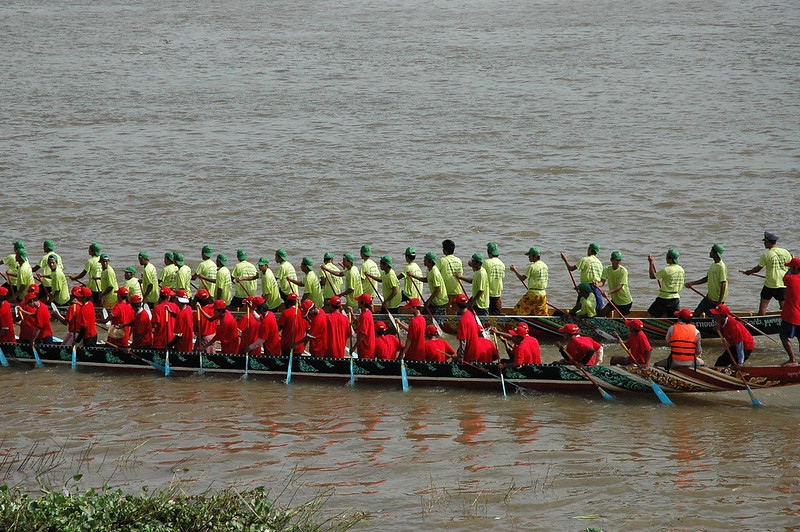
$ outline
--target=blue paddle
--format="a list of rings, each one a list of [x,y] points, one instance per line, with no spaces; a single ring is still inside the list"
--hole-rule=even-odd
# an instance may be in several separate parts
[[[2,348],[0,348],[0,364],[5,367],[8,367],[9,365],[4,353],[3,352]]]
[[[77,365],[77,355],[76,348],[73,344],[72,349],[72,354],[71,367],[73,370],[76,369]]]
[[[37,367],[43,367],[43,364],[39,355],[38,351],[34,345],[32,345],[32,350],[35,357]]]
[[[404,392],[408,391],[409,387],[407,375],[407,372],[404,360],[401,360],[401,373],[402,387]]]

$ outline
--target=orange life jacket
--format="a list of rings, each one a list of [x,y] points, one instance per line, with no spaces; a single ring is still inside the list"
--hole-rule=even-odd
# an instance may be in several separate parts
[[[696,327],[692,324],[677,322],[673,327],[673,332],[670,339],[671,355],[673,360],[690,361],[694,360],[698,341],[696,337]]]

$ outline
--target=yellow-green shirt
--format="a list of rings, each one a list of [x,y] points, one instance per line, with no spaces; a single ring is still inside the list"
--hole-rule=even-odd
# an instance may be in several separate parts
[[[279,287],[282,293],[286,295],[295,291],[294,286],[288,279],[298,280],[297,279],[296,271],[293,265],[286,260],[285,260],[278,266],[276,277],[279,283]]]
[[[404,280],[404,285],[402,293],[407,299],[416,298],[421,298],[422,290],[422,282],[405,275]],[[407,264],[404,270],[404,274],[410,273],[418,277],[422,277],[422,273],[420,267],[414,262],[412,262]]]
[[[586,282],[591,283],[600,281],[602,276],[603,268],[602,262],[594,255],[588,255],[581,258],[576,265],[577,268],[580,272],[580,282]]]
[[[166,265],[162,271],[159,279],[161,287],[168,287],[172,289],[176,289],[178,269],[177,265],[173,264],[168,264],[170,265]]]
[[[272,271],[267,267],[264,272],[259,271],[259,275],[261,282],[262,295],[269,309],[274,309],[279,306],[280,306],[283,301],[279,291],[279,286],[276,278]]]
[[[346,295],[346,300],[348,305],[352,307],[358,306],[355,298],[360,296],[363,292],[358,268],[353,265],[350,269],[346,270],[344,279],[345,291],[350,289],[354,290]]]
[[[322,307],[324,303],[321,286],[317,274],[310,270],[305,276],[303,281],[304,289],[304,295],[307,295],[310,300],[318,307]]]
[[[443,277],[436,264],[428,271],[427,278],[428,286],[431,294],[433,294],[438,286],[440,290],[438,295],[432,299],[432,304],[438,306],[446,306],[448,303],[448,294],[445,286]]]
[[[70,297],[69,289],[65,275],[62,269],[56,268],[55,270],[51,270],[50,281],[51,281],[50,290],[56,304],[59,305],[64,305],[69,301]]]
[[[363,292],[368,294],[374,298],[377,297],[377,293],[374,287],[376,281],[371,278],[368,279],[366,275],[368,273],[376,277],[380,277],[381,272],[377,264],[370,258],[368,258],[363,262],[361,270],[361,276]]]
[[[485,268],[479,268],[474,274],[472,285],[472,298],[480,291],[482,291],[481,296],[474,301],[477,308],[486,309],[489,307],[489,288],[488,273]]]
[[[497,257],[491,257],[484,262],[483,267],[488,273],[489,297],[500,297],[503,289],[503,280],[505,276],[505,264]]]
[[[142,296],[141,287],[137,278],[133,277],[124,281],[123,287],[127,288],[129,293],[128,298],[132,297],[133,295],[137,295]]]
[[[620,290],[611,294],[611,300],[616,305],[627,305],[632,303],[632,299],[629,288],[628,281],[628,272],[626,268],[620,265],[616,271],[611,265],[604,268],[601,279],[607,279],[609,291],[621,285],[623,286]]]
[[[727,266],[721,261],[717,263],[712,264],[707,273],[708,291],[708,298],[715,302],[720,301],[724,303],[727,299],[728,291]],[[720,287],[722,282],[726,282],[724,293],[720,300]]]
[[[101,292],[100,285],[100,280],[96,280],[95,277],[101,277],[102,267],[99,261],[99,256],[93,256],[87,260],[83,269],[87,272],[88,279],[87,286],[94,292]]]
[[[580,299],[580,308],[577,310],[576,315],[584,317],[595,317],[597,312],[596,311],[596,306],[597,304],[595,295],[592,293],[587,296]]]
[[[399,281],[396,274],[393,269],[390,269],[388,273],[381,273],[382,293],[384,300],[385,307],[388,309],[394,309],[400,306],[402,299],[402,293],[399,287]],[[388,299],[392,292],[393,287],[397,288],[396,294],[392,299]]]
[[[233,295],[233,290],[230,270],[225,266],[223,266],[217,270],[216,282],[215,284],[217,289],[220,293],[219,295],[211,294],[212,298],[224,300],[226,304],[229,304]]]
[[[63,270],[63,265],[61,257],[57,254],[53,252],[50,252],[43,255],[38,264],[39,268],[43,270],[43,272],[49,272],[48,258],[52,255],[56,257],[57,263],[57,269]],[[46,287],[51,287],[51,275],[42,275],[42,284]]]
[[[5,258],[3,262],[7,266],[9,274],[15,274],[18,270],[18,264],[16,260],[16,254],[12,253]]]
[[[192,297],[191,284],[191,278],[192,272],[190,267],[185,264],[179,268],[176,278],[176,290],[182,289],[186,291],[188,297],[191,298]]]
[[[325,283],[323,287],[323,296],[326,301],[335,295],[338,295],[341,291],[342,278],[322,270],[321,266],[318,276],[320,280],[325,280]],[[332,262],[324,264],[324,267],[329,270],[339,272],[339,268]]]
[[[791,254],[783,248],[773,247],[762,254],[759,260],[759,266],[766,267],[764,286],[768,288],[785,288],[783,278],[788,268],[784,265],[792,259]]]
[[[144,266],[142,274],[142,294],[146,293],[148,285],[152,287],[145,301],[154,305],[158,301],[159,293],[158,277],[156,268],[150,261],[148,264]]]
[[[549,280],[549,270],[547,265],[541,260],[538,260],[529,264],[525,271],[525,276],[527,277],[528,291],[536,295],[545,295]]]
[[[257,279],[235,282],[235,297],[242,299],[250,296],[247,295],[255,295],[258,287],[258,283]],[[251,277],[256,277],[258,272],[255,266],[247,260],[243,260],[236,264],[231,274],[232,278]]]
[[[685,284],[685,275],[684,270],[679,264],[671,264],[656,272],[655,277],[661,281],[661,287],[658,293],[658,297],[664,299],[675,299],[680,297],[679,293]]]
[[[118,288],[118,282],[113,268],[109,265],[103,271],[101,268],[100,293],[104,292],[108,287],[112,288],[109,292],[103,296],[104,307],[109,308],[113,307],[117,302],[117,296],[116,291]]]
[[[463,267],[461,259],[452,254],[450,255],[445,255],[438,259],[436,266],[437,266],[444,280],[444,281],[448,296],[457,295],[463,293],[459,280],[453,275],[456,273],[463,276]]]
[[[27,294],[30,286],[34,284],[34,279],[32,269],[30,264],[26,259],[22,264],[18,266],[16,282],[17,296],[20,299]]]
[[[196,269],[195,272],[198,277],[198,290],[205,289],[213,296],[216,290],[216,282],[206,281],[203,278],[216,280],[217,276],[217,270],[216,263],[210,259],[206,259],[199,264]]]

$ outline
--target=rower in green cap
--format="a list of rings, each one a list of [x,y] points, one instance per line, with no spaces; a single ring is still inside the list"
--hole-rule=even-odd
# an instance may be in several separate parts
[[[49,290],[50,294],[48,302],[54,302],[58,305],[65,305],[69,302],[70,296],[69,289],[63,269],[58,267],[58,257],[54,254],[48,260],[48,265],[47,270],[50,274],[51,285]]]
[[[15,290],[18,267],[18,264],[16,256],[17,251],[25,248],[24,241],[18,240],[13,243],[13,252],[6,257],[3,262],[7,266],[6,281],[3,285],[7,290],[11,291]]]
[[[685,283],[686,288],[692,288],[694,285],[708,283],[708,291],[706,296],[701,299],[693,314],[694,317],[701,317],[704,315],[711,315],[710,310],[715,308],[727,300],[728,290],[727,267],[721,258],[725,248],[720,244],[716,243],[712,245],[709,255],[713,262],[709,268],[706,276],[698,280]]]
[[[536,247],[530,247],[525,254],[528,258],[529,264],[524,273],[524,275],[519,272],[515,265],[510,265],[510,270],[516,275],[519,280],[524,282],[527,286],[527,291],[514,308],[512,312],[514,315],[521,316],[533,315],[536,316],[546,316],[549,314],[547,304],[546,290],[548,286],[549,276],[549,271],[548,267],[541,259],[541,255],[540,250]]]
[[[117,295],[118,283],[115,272],[110,265],[110,257],[106,254],[99,255],[99,262],[101,266],[101,272],[99,278],[102,302],[103,308],[113,308],[117,302]]]
[[[184,254],[176,251],[174,254],[175,263],[178,267],[178,270],[176,278],[176,286],[175,291],[181,290],[185,290],[188,298],[192,299],[191,282],[192,274],[191,269],[184,261]]]
[[[195,272],[190,279],[194,280],[198,280],[198,291],[204,289],[208,291],[210,295],[215,294],[216,290],[217,267],[215,263],[211,258],[213,254],[213,248],[209,245],[205,245],[201,250],[201,254],[202,262],[196,268]]]
[[[362,260],[361,277],[363,293],[368,293],[371,297],[376,298],[377,295],[374,283],[374,278],[380,276],[380,270],[378,266],[372,258],[373,253],[370,245],[366,244],[361,246],[360,252],[360,256]],[[371,284],[367,279],[367,275],[370,275],[373,281]]]
[[[76,281],[88,274],[87,285],[92,293],[91,298],[93,303],[97,306],[102,305],[102,301],[100,295],[101,291],[99,281],[102,268],[99,261],[100,252],[102,248],[100,244],[96,243],[91,243],[88,249],[88,253],[90,257],[86,262],[83,270],[78,274],[73,276],[69,276],[71,280]]]
[[[407,264],[402,274],[404,281],[404,286],[402,292],[402,300],[405,301],[415,298],[421,299],[422,287],[422,282],[417,279],[422,277],[422,271],[415,262],[416,252],[415,247],[407,247],[404,253],[404,256]]]
[[[593,242],[588,245],[587,254],[578,261],[576,265],[571,265],[563,251],[561,257],[569,271],[580,270],[579,282],[585,282],[590,283],[597,302],[597,311],[599,312],[603,306],[603,301],[602,294],[596,284],[600,282],[604,268],[597,255],[600,249],[599,244]],[[576,305],[580,305],[580,297],[577,298]]]
[[[648,309],[646,317],[673,317],[680,309],[680,292],[684,286],[685,280],[685,271],[678,263],[679,253],[676,249],[669,249],[666,254],[667,266],[657,271],[654,264],[654,259],[652,255],[648,255],[649,269],[649,278],[658,280],[660,288],[657,297]]]
[[[398,278],[393,268],[393,258],[389,255],[385,255],[380,258],[380,264],[381,274],[379,280],[381,284],[382,288],[383,305],[382,312],[391,312],[393,315],[399,313],[402,297]]]
[[[161,288],[167,287],[171,289],[175,290],[177,279],[178,267],[174,262],[175,258],[173,252],[166,252],[164,255],[164,262],[165,266],[162,271],[159,280]]]
[[[427,269],[427,277],[410,275],[415,279],[423,283],[428,283],[430,295],[428,298],[422,301],[423,306],[431,313],[435,315],[445,314],[449,300],[448,300],[443,278],[440,271],[437,266],[437,257],[435,252],[429,252],[424,255],[423,263]]]
[[[334,262],[335,256],[333,252],[326,252],[323,257],[323,263],[320,267],[318,276],[323,290],[323,297],[326,303],[332,297],[338,295],[341,289],[342,280],[340,275],[336,275],[341,273],[338,267]]]
[[[148,251],[140,251],[138,255],[138,262],[143,267],[141,281],[141,293],[143,302],[154,308],[158,300],[159,289],[158,278],[158,273],[156,267],[150,261]]]
[[[57,267],[63,271],[63,265],[61,257],[54,251],[54,241],[49,239],[44,241],[43,246],[43,251],[44,253],[39,262],[39,263],[32,267],[32,271],[36,273],[41,269],[43,273],[41,276],[41,282],[42,288],[39,292],[38,296],[40,300],[47,300],[47,293],[52,286],[51,275],[51,271],[48,266],[48,261],[51,256],[55,256],[57,260]]]
[[[590,283],[586,282],[580,282],[575,289],[578,292],[579,300],[578,304],[570,310],[569,314],[574,316],[587,317],[591,318],[597,316],[596,302],[594,292]]]
[[[629,315],[632,305],[632,299],[629,288],[628,279],[628,272],[626,268],[621,265],[622,259],[622,255],[620,251],[613,251],[611,255],[611,265],[604,268],[598,288],[604,286],[607,280],[609,291],[602,291],[602,294],[610,298],[614,305],[606,305],[599,313],[604,316],[610,316],[615,309],[614,307],[624,316]]]
[[[463,265],[461,259],[454,255],[455,249],[455,243],[452,239],[447,239],[442,242],[442,255],[437,262],[437,266],[444,280],[445,286],[448,296],[448,313],[456,314],[457,309],[454,302],[456,296],[463,293],[461,286],[454,274],[463,275]]]
[[[227,266],[227,255],[223,254],[218,254],[216,258],[217,273],[215,285],[216,287],[216,294],[211,294],[214,300],[223,300],[227,305],[230,304],[233,294],[233,288],[232,284],[231,273]]]
[[[142,296],[141,287],[139,281],[136,277],[137,272],[135,268],[130,266],[123,269],[124,279],[123,287],[128,290],[128,297],[132,297],[134,295]]]
[[[241,308],[243,300],[248,297],[255,296],[258,285],[257,279],[258,275],[256,268],[251,262],[247,261],[247,252],[243,249],[237,250],[237,259],[240,261],[235,265],[231,275],[235,285],[235,292],[230,304],[233,309],[237,309]]]
[[[489,312],[493,315],[503,315],[501,296],[503,288],[503,280],[505,276],[505,265],[499,258],[499,247],[497,243],[492,242],[487,245],[487,253],[488,259],[484,260],[483,268],[488,272],[489,294],[490,301]]]
[[[290,306],[287,298],[289,294],[295,292],[290,280],[297,281],[297,276],[295,268],[287,259],[287,252],[283,249],[278,249],[275,253],[275,260],[278,264],[278,268],[275,274],[275,276],[279,284],[280,296],[286,307]]]
[[[461,275],[456,275],[457,279],[472,284],[472,296],[468,299],[467,307],[472,309],[478,315],[489,315],[489,290],[488,273],[483,267],[484,259],[482,253],[474,253],[468,263],[473,271],[473,277],[469,278]]]
[[[304,287],[304,292],[302,297],[302,301],[311,300],[317,308],[321,308],[324,304],[322,292],[322,288],[320,284],[319,278],[313,270],[313,260],[309,257],[303,257],[300,267],[302,272],[305,274],[302,282],[290,278],[290,282],[295,285]]]
[[[27,252],[23,246],[16,251],[15,257],[17,262],[17,266],[15,291],[17,299],[21,301],[28,295],[29,290],[34,284],[34,279],[32,269],[27,258]]]

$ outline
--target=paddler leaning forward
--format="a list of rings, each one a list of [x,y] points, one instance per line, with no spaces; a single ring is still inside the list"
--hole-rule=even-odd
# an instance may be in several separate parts
[[[678,319],[676,323],[669,328],[666,335],[666,340],[670,347],[670,355],[666,358],[655,363],[655,366],[664,367],[668,369],[672,366],[694,367],[706,365],[702,358],[701,335],[699,330],[692,323],[693,316],[691,311],[687,309],[682,309],[674,313]]]

